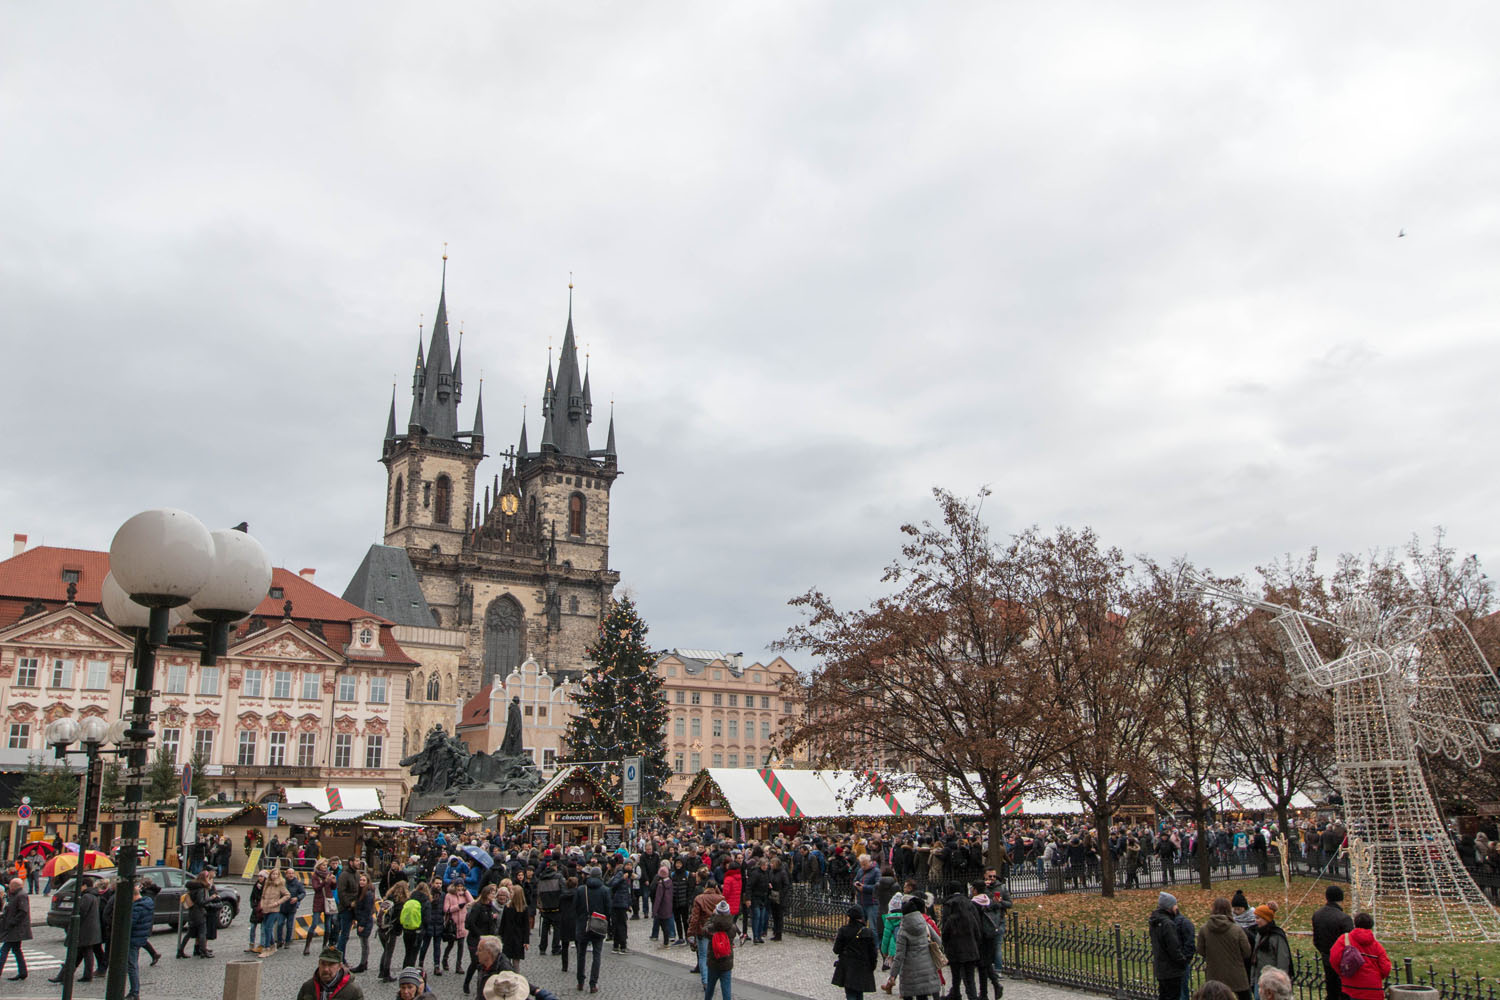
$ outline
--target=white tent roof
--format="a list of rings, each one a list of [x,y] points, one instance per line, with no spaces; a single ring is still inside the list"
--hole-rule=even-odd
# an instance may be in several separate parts
[[[339,786],[337,790],[341,801],[341,809],[346,810],[377,811],[383,808],[378,789],[373,787],[349,787]],[[284,789],[287,807],[309,806],[321,814],[330,811],[328,789],[320,787],[288,787]]]
[[[468,820],[480,820],[483,818],[480,813],[460,804],[457,804],[447,807],[456,814]]]
[[[709,768],[708,773],[724,794],[730,812],[741,818],[761,819],[766,818],[785,819],[789,816],[755,769],[743,769]],[[788,772],[778,771],[778,775]]]
[[[1218,808],[1234,811],[1267,811],[1274,808],[1273,803],[1249,780],[1237,779],[1223,784],[1223,794],[1210,794]],[[1315,807],[1315,803],[1305,794],[1299,792],[1294,794],[1289,804],[1292,809],[1310,809]]]

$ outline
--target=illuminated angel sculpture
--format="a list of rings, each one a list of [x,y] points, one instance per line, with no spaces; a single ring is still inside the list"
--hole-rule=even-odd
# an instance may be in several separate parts
[[[1302,667],[1317,686],[1333,691],[1337,776],[1351,848],[1353,906],[1373,913],[1381,934],[1399,934],[1417,940],[1500,940],[1500,916],[1462,865],[1421,770],[1417,747],[1478,767],[1484,754],[1500,751],[1500,685],[1467,628],[1450,611],[1408,606],[1381,620],[1370,601],[1349,601],[1335,623],[1194,580],[1203,591],[1266,611],[1281,631],[1289,661]],[[1325,662],[1306,629],[1309,621],[1335,630],[1347,638],[1341,656]]]

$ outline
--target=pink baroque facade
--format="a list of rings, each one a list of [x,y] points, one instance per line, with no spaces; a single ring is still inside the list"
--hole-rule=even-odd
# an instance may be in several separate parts
[[[408,673],[417,665],[395,640],[388,621],[347,603],[284,570],[276,570],[269,602],[231,635],[228,654],[214,667],[201,667],[195,654],[163,649],[156,663],[155,740],[179,768],[197,753],[208,762],[205,771],[212,786],[233,801],[258,801],[287,786],[369,785],[380,789],[384,808],[395,813],[403,806],[408,776],[398,765]],[[18,594],[16,581],[36,574],[5,574],[10,564],[44,553],[80,551],[36,549],[0,565],[0,747],[51,759],[42,731],[58,717],[117,719],[125,708],[126,677],[133,679],[131,638],[118,631],[82,599],[97,595],[98,579],[78,588],[79,602],[47,602],[42,594]],[[89,577],[103,577],[87,560],[82,563]],[[17,598],[33,598],[24,608]]]

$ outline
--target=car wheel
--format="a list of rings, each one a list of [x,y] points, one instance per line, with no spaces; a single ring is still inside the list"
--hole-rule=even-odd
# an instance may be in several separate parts
[[[230,905],[224,905],[219,909],[218,918],[218,924],[220,928],[228,928],[233,921],[236,915],[236,909]]]

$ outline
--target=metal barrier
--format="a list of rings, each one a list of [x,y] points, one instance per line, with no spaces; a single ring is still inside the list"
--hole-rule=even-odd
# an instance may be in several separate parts
[[[1120,1000],[1157,1000],[1149,935],[1143,930],[1126,930],[1118,923],[1106,928],[1020,917],[1012,913],[1004,943],[1004,964],[1008,973],[1041,982],[1112,996]],[[800,882],[792,886],[783,903],[784,927],[791,934],[831,941],[846,921],[850,895],[831,895]],[[1455,968],[1444,974],[1429,963],[1422,969],[1411,958],[1394,959],[1393,982],[1437,988],[1441,1000],[1500,1000],[1495,981],[1476,974],[1460,974]],[[1310,950],[1294,951],[1293,983],[1297,1000],[1323,1000],[1327,993],[1321,956]],[[1199,957],[1189,972],[1194,989],[1203,982],[1203,965]]]

